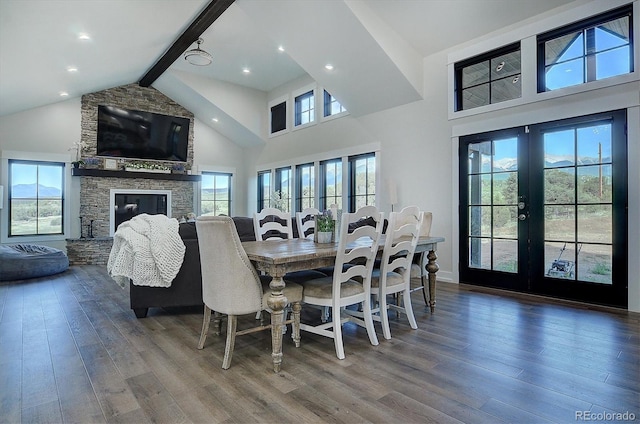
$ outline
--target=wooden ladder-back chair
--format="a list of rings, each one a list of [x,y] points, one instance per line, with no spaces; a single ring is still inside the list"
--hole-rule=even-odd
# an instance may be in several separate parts
[[[275,208],[265,208],[258,212],[254,213],[254,227],[256,240],[267,240],[292,239],[293,237],[292,218],[290,213],[281,211]]]
[[[410,295],[411,291],[410,283],[411,269],[413,259],[419,237],[424,215],[417,206],[409,206],[398,212],[391,212],[386,233],[380,268],[374,269],[371,280],[372,292],[377,295],[378,305],[373,309],[374,319],[382,323],[383,335],[386,340],[391,338],[388,315],[388,309],[393,309],[406,315],[411,327],[417,330],[417,324],[413,312]],[[388,304],[387,295],[400,294],[396,298],[396,304]]]
[[[236,335],[246,334],[262,330],[270,329],[272,325],[264,325],[237,332],[237,316],[255,313],[267,309],[267,300],[271,293],[268,283],[270,279],[260,277],[248,258],[239,238],[234,222],[229,216],[203,216],[197,218],[196,224],[201,262],[204,311],[203,325],[197,349],[203,349],[209,327],[211,311],[228,315],[226,343],[222,369],[228,369],[231,363]],[[287,283],[284,293],[293,308],[293,320],[286,320],[284,324],[293,323],[292,336],[297,347],[300,343],[300,302],[302,298],[302,287],[294,283]]]
[[[305,238],[312,239],[314,238],[315,222],[315,215],[317,215],[321,212],[316,208],[305,208],[300,212],[296,212],[296,219],[298,234],[298,238]]]
[[[375,332],[371,310],[371,295],[370,286],[371,274],[378,249],[379,240],[382,232],[383,216],[375,206],[366,206],[353,213],[343,213],[342,222],[333,276],[299,282],[304,287],[303,296],[303,303],[312,305],[332,307],[331,321],[317,325],[301,324],[301,329],[326,337],[333,338],[337,357],[341,360],[345,358],[342,334],[342,324],[351,321],[366,328],[369,339],[372,345],[378,345],[378,340]],[[362,319],[346,314],[345,307],[362,303],[364,314]],[[365,217],[372,217],[377,226],[360,226],[349,233],[349,224],[354,223]]]

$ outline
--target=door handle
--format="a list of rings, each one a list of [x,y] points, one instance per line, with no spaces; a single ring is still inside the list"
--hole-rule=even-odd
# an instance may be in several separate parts
[[[523,221],[527,219],[527,215],[523,213],[518,215],[518,219],[521,221]]]

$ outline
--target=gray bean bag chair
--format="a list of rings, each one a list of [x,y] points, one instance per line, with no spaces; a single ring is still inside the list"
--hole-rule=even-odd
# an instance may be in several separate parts
[[[34,278],[56,274],[67,270],[69,266],[68,258],[64,252],[58,249],[45,246],[26,244],[16,244],[14,245],[0,245],[0,281],[7,281]]]

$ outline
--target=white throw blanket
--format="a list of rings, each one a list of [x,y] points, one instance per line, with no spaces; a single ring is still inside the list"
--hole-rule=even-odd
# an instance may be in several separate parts
[[[140,214],[125,222],[120,225],[114,235],[113,245],[108,260],[107,269],[110,276],[121,286],[125,288],[131,278],[133,284],[156,287],[170,287],[183,262],[186,248],[179,234],[179,224],[177,220],[160,214],[156,215]]]

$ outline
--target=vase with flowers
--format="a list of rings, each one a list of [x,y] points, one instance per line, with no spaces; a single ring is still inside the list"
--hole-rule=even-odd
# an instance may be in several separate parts
[[[315,216],[315,223],[316,241],[319,243],[331,243],[334,230],[335,226],[335,222],[331,213],[329,210],[327,210]]]

